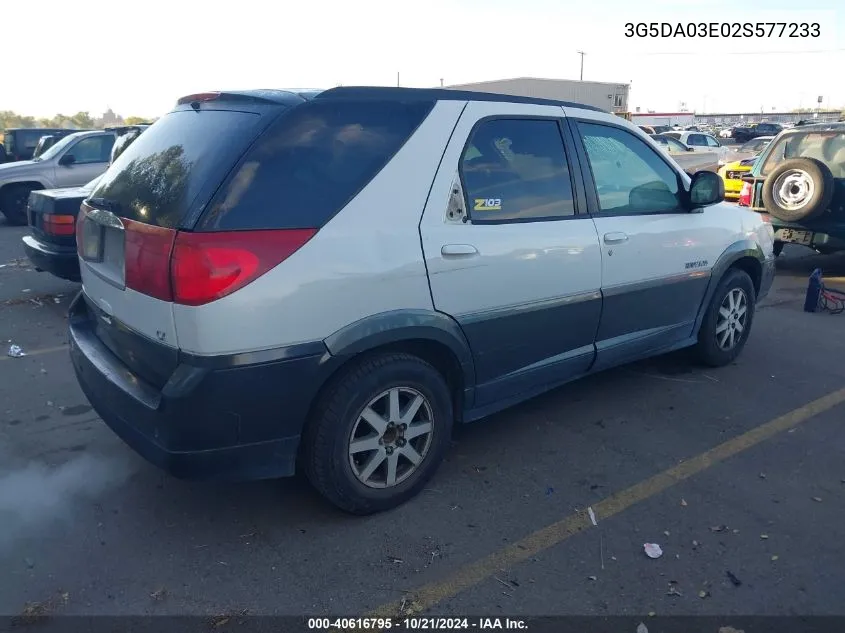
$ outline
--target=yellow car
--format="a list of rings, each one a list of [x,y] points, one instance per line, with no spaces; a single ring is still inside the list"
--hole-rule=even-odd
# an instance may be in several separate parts
[[[749,173],[758,157],[753,157],[725,164],[718,170],[718,174],[722,177],[725,187],[725,199],[734,200],[738,200],[743,184],[741,178]]]
[[[774,139],[771,135],[750,140],[732,152],[736,158],[724,165],[717,171],[725,183],[725,199],[738,200],[743,184],[741,178],[751,170],[757,158],[765,147]],[[728,159],[732,158],[728,153]]]

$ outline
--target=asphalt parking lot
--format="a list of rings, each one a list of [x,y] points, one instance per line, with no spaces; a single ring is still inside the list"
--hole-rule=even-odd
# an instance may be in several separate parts
[[[627,366],[567,386],[490,419],[458,430],[447,461],[422,496],[392,512],[367,518],[348,517],[327,505],[300,479],[228,486],[174,480],[138,458],[100,422],[77,387],[66,352],[64,314],[77,287],[30,269],[19,247],[23,229],[0,224],[0,459],[0,614],[40,613],[83,614],[321,614],[346,615],[414,613],[520,615],[589,614],[845,615],[845,568],[839,563],[845,536],[845,316],[802,312],[807,275],[821,265],[829,284],[845,288],[845,256],[820,257],[798,248],[786,248],[772,293],[758,311],[749,344],[736,364],[716,371],[694,368],[679,354]],[[664,555],[653,561],[642,552],[644,542],[659,543]],[[6,356],[10,342],[29,354],[20,359]]]

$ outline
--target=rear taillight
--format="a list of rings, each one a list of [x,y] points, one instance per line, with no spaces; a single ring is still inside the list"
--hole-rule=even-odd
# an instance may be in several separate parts
[[[299,249],[316,233],[316,229],[293,229],[285,230],[247,231],[208,233],[178,233],[174,245],[171,264],[171,276],[173,292],[173,301],[180,304],[196,306],[205,304],[225,296],[243,287],[282,262]]]
[[[171,301],[173,297],[170,275],[170,259],[177,232],[173,229],[160,227],[124,219],[125,239],[124,243],[125,285],[135,291],[166,301]]]
[[[71,236],[75,234],[76,230],[74,216],[70,215],[47,214],[43,214],[42,219],[43,230],[48,234],[59,236]]]
[[[738,202],[738,206],[752,207],[752,195],[753,187],[752,183],[744,182],[741,190]]]

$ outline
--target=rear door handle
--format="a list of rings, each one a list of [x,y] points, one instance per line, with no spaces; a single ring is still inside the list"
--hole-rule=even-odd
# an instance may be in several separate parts
[[[446,244],[441,247],[441,254],[447,257],[477,255],[478,253],[477,248],[469,244]]]
[[[603,239],[606,244],[617,244],[625,242],[628,240],[628,235],[622,232],[614,232],[605,234]]]

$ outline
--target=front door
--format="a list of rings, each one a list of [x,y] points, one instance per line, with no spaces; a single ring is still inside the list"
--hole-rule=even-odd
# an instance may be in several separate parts
[[[111,151],[115,138],[113,134],[102,134],[79,139],[64,151],[64,156],[72,155],[74,159],[72,163],[67,165],[57,164],[55,170],[56,187],[74,187],[86,184],[107,170]]]
[[[601,257],[595,228],[584,207],[583,185],[574,179],[579,170],[571,148],[565,149],[561,107],[491,102],[470,102],[463,112],[441,162],[421,224],[421,235],[435,309],[453,317],[464,330],[474,355],[477,388],[475,402],[477,408],[524,394],[587,372],[595,357],[594,340],[600,314]]]
[[[604,305],[596,342],[598,353],[595,369],[600,369],[678,344],[689,339],[720,246],[730,242],[720,224],[719,213],[706,209],[692,214],[682,206],[679,175],[657,150],[623,127],[602,121],[579,120],[574,126],[587,158],[595,190],[593,214],[602,248],[602,287]]]

